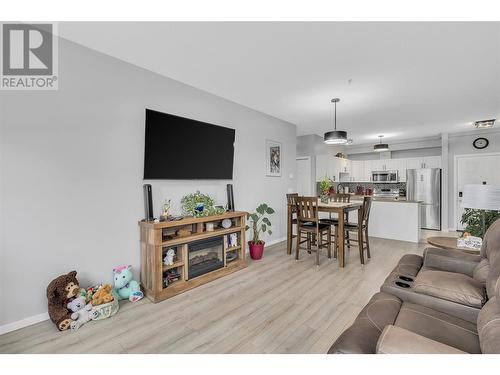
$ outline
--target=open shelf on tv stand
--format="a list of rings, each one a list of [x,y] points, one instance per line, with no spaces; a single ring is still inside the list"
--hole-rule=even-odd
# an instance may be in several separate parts
[[[223,214],[200,218],[188,217],[181,220],[160,222],[159,223],[140,221],[141,285],[147,298],[154,302],[158,302],[247,267],[245,255],[245,229],[246,212],[227,212]],[[208,241],[215,238],[223,238],[221,258],[218,264],[219,268],[195,277],[189,277],[189,246],[204,240]],[[173,249],[175,253],[173,264],[165,265],[163,259],[168,249]],[[225,219],[232,220],[232,225],[229,229],[221,227],[221,222]],[[229,236],[234,233],[237,237],[237,244],[230,244]],[[215,223],[215,228],[211,231],[206,231],[207,223]],[[166,282],[172,275],[177,276],[174,281]],[[229,259],[226,252],[231,252]],[[233,253],[237,254],[235,259]]]

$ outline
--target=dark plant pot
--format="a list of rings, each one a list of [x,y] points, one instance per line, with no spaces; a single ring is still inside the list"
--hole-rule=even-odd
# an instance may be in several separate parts
[[[264,247],[265,243],[258,244],[254,244],[252,241],[248,241],[249,249],[251,258],[254,260],[259,260],[261,259],[263,255]]]

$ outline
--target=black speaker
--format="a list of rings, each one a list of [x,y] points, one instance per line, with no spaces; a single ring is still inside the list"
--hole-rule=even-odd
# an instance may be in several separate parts
[[[234,200],[233,189],[233,185],[231,184],[227,184],[227,211],[234,211],[235,207],[234,206]]]
[[[145,220],[148,221],[153,221],[154,219],[153,211],[152,190],[152,186],[149,184],[144,184],[143,186],[144,198],[145,216]]]

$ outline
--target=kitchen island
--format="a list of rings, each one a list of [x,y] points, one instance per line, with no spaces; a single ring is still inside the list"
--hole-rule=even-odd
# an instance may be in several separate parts
[[[370,212],[368,232],[370,236],[418,243],[421,236],[421,210],[419,201],[410,201],[405,199],[381,198],[374,197]],[[349,215],[349,222],[357,222],[357,213],[352,211]],[[356,195],[351,198],[351,202],[362,201],[363,197]]]

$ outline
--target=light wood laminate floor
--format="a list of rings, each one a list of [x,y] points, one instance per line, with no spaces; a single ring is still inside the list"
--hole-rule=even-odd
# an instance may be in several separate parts
[[[293,256],[286,255],[286,242],[266,248],[264,258],[260,261],[249,260],[250,267],[157,304],[144,300],[134,303],[122,302],[120,310],[114,317],[101,321],[88,323],[76,332],[59,332],[51,322],[47,321],[0,336],[0,353],[326,353],[331,344],[353,320],[372,295],[377,292],[383,281],[402,255],[409,253],[422,253],[427,243],[418,244],[375,238],[371,238],[372,259],[361,267],[357,248],[353,247],[346,255],[346,268],[340,269],[336,260],[329,260],[322,254],[320,267],[315,267],[315,255],[301,252],[300,261],[295,261]]]

